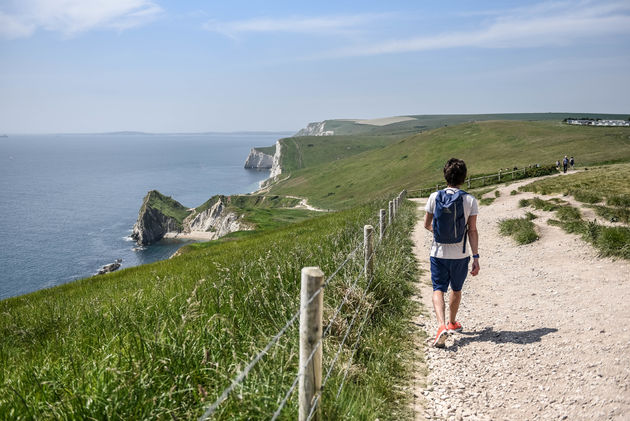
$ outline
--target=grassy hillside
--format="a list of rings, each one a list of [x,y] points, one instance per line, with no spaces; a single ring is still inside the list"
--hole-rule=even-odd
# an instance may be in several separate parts
[[[406,135],[388,134],[379,136],[357,135],[349,136],[310,136],[286,138],[281,140],[282,146],[281,165],[284,171],[292,171],[350,157],[367,151],[382,148],[406,137]]]
[[[262,152],[268,155],[274,155],[275,153],[275,145],[271,146],[261,147],[255,147],[254,149],[258,151]]]
[[[362,239],[362,224],[376,216],[376,208],[364,207],[321,217],[235,241],[212,242],[196,245],[179,257],[79,281],[0,302],[0,419],[196,419],[230,382],[231,378],[258,352],[298,308],[300,268],[317,264],[329,275]],[[376,255],[376,278],[364,302],[350,285],[360,271],[363,258],[359,255],[329,284],[324,295],[324,324],[329,320],[342,297],[348,292],[350,299],[336,320],[324,348],[324,369],[328,368],[355,309],[360,305],[369,316],[340,399],[334,398],[358,331],[353,330],[324,392],[323,419],[403,419],[408,416],[403,388],[413,347],[407,322],[410,310],[411,282],[417,277],[408,236],[415,218],[412,205],[406,205]],[[230,420],[269,419],[297,373],[298,328],[296,323],[224,404],[213,419]],[[298,393],[294,393],[280,419],[295,419]],[[365,280],[360,280],[358,288],[365,287]]]
[[[271,188],[271,193],[307,196],[314,205],[325,208],[344,208],[404,188],[408,189],[431,185],[443,181],[442,170],[445,161],[452,156],[466,160],[470,174],[492,173],[501,168],[522,167],[535,163],[550,164],[566,155],[574,155],[578,166],[613,160],[622,161],[630,159],[630,131],[626,128],[603,128],[571,126],[555,121],[534,122],[508,121],[490,121],[460,124],[422,133],[401,140],[383,148],[362,153],[349,158],[318,164],[292,172],[289,179]]]
[[[585,117],[605,119],[621,119],[626,120],[629,116],[625,114],[572,113],[506,113],[502,114],[478,114],[412,115],[406,116],[414,119],[382,126],[367,124],[359,124],[352,120],[326,120],[325,129],[334,131],[336,135],[346,135],[367,134],[371,135],[416,132],[435,129],[441,127],[477,121],[511,120],[512,121],[561,121],[565,118],[572,117]]]
[[[141,214],[146,206],[159,210],[163,214],[174,219],[181,225],[182,222],[190,213],[187,208],[169,196],[165,196],[156,190],[151,190],[148,194],[140,210]]]

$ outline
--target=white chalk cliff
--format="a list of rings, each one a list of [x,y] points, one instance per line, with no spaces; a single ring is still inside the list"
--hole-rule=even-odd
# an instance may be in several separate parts
[[[282,173],[281,162],[281,153],[282,145],[280,140],[279,139],[276,143],[276,147],[275,152],[272,159],[272,164],[270,172],[270,178],[274,178]]]
[[[273,156],[265,153],[254,148],[252,148],[245,162],[245,168],[250,169],[271,169],[273,164]]]
[[[334,131],[325,129],[326,122],[324,121],[322,122],[317,122],[309,123],[306,128],[299,130],[293,137],[304,136],[330,136],[334,135]]]
[[[183,231],[185,234],[204,233],[210,233],[207,237],[208,240],[219,238],[233,232],[253,229],[249,225],[242,222],[240,215],[232,211],[228,211],[226,204],[227,198],[223,196],[217,196],[218,200],[207,209],[201,212],[195,211],[184,220],[183,225]]]

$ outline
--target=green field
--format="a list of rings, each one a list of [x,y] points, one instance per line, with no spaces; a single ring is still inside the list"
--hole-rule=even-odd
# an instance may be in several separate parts
[[[284,171],[292,171],[347,158],[367,151],[383,148],[405,137],[401,135],[388,134],[379,136],[359,135],[333,136],[306,136],[286,138],[281,140],[282,144],[281,165]]]
[[[258,147],[253,148],[256,150],[264,153],[268,155],[274,155],[275,153],[275,145],[272,146]]]
[[[333,130],[336,135],[346,135],[367,134],[371,135],[394,134],[402,134],[430,130],[442,127],[471,122],[506,120],[511,121],[561,121],[566,118],[572,117],[576,118],[585,117],[605,119],[616,119],[627,120],[629,116],[625,114],[560,113],[506,113],[502,114],[456,114],[434,115],[408,115],[412,120],[380,126],[356,123],[352,120],[333,119],[325,121],[325,130]]]
[[[630,130],[626,128],[603,128],[569,126],[558,121],[529,122],[519,121],[487,121],[450,126],[418,134],[405,138],[385,147],[361,153],[348,158],[319,163],[306,167],[295,162],[288,167],[303,168],[290,172],[290,178],[273,186],[271,193],[307,197],[313,205],[324,208],[339,209],[382,197],[402,188],[411,189],[443,182],[442,170],[445,160],[454,156],[464,159],[467,163],[470,174],[486,174],[496,172],[502,168],[524,167],[533,164],[550,164],[566,155],[575,155],[577,167],[610,161],[630,160]]]
[[[361,207],[312,219],[237,240],[197,244],[174,258],[0,301],[0,419],[196,419],[234,377],[298,309],[300,268],[315,265],[329,275],[362,240],[364,222],[375,219],[377,207]],[[374,280],[364,301],[359,295],[366,282],[362,277],[355,288],[350,287],[360,272],[363,259],[360,253],[325,289],[324,324],[328,322],[346,292],[350,298],[333,324],[324,346],[324,370],[328,368],[357,306],[361,306],[361,314],[369,315],[340,398],[334,399],[358,335],[353,328],[322,396],[324,419],[365,419],[398,420],[410,416],[404,401],[410,397],[401,387],[407,382],[413,346],[407,321],[414,306],[409,299],[417,273],[408,235],[416,217],[412,205],[403,206],[401,215],[377,251]],[[298,329],[296,323],[223,405],[214,419],[236,420],[269,419],[297,374]],[[297,392],[293,394],[280,419],[296,418]]]

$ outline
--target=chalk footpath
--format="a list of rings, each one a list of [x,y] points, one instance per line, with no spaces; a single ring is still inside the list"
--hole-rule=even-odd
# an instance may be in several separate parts
[[[437,328],[432,305],[428,256],[433,234],[424,229],[422,217],[413,233],[417,257],[424,271],[420,280],[421,299],[429,315],[420,316],[414,322],[427,332],[429,340],[419,344],[426,351],[428,374],[426,387],[418,383],[415,392],[416,419],[491,420],[630,420],[630,264],[626,261],[597,257],[597,251],[578,237],[546,223],[553,213],[533,211],[539,218],[534,220],[540,239],[529,245],[519,246],[511,238],[501,236],[498,231],[498,220],[524,216],[526,209],[518,208],[518,199],[535,197],[530,192],[511,196],[510,191],[529,180],[499,188],[501,195],[492,205],[480,207],[478,222],[481,273],[476,277],[468,276],[458,317],[464,332],[448,337],[446,350],[429,347]],[[424,210],[425,199],[416,199],[420,211]]]

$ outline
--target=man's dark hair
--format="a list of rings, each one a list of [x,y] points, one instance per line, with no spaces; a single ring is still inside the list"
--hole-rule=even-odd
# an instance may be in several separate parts
[[[450,186],[458,186],[464,183],[467,175],[467,170],[466,165],[464,161],[456,158],[450,158],[444,167],[444,175],[445,179]]]

